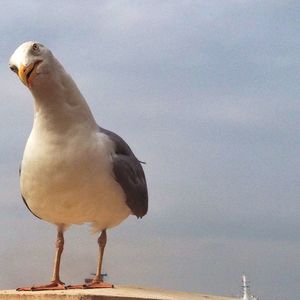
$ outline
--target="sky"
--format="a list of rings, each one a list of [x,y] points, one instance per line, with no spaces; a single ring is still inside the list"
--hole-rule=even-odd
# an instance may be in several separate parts
[[[104,270],[113,283],[162,288],[228,296],[239,296],[242,276],[244,272],[250,281],[253,294],[264,300],[291,299],[300,294],[300,200],[300,132],[299,128],[300,6],[299,1],[190,0],[142,1],[127,0],[111,1],[28,1],[1,1],[0,36],[0,184],[0,288],[4,289],[49,282],[51,276],[56,234],[55,226],[39,220],[29,213],[20,198],[18,171],[26,141],[31,129],[33,116],[33,103],[31,94],[8,68],[8,58],[21,43],[31,40],[38,41],[50,48],[74,79],[87,100],[99,125],[116,132],[126,140],[139,159],[148,163],[144,166],[149,192],[149,212],[141,221],[131,216],[119,226],[108,231],[108,242],[105,255]],[[98,256],[97,235],[91,235],[89,225],[75,225],[66,232],[61,274],[62,280],[68,283],[79,283],[95,271]]]

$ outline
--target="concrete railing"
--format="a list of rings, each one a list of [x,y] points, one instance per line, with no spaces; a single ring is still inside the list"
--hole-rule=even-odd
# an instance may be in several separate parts
[[[237,300],[237,298],[233,298],[217,296],[205,295],[195,293],[179,292],[156,289],[151,289],[139,287],[121,286],[116,286],[115,288],[99,289],[72,290],[56,291],[45,291],[23,292],[18,292],[14,290],[6,290],[0,291],[0,300],[53,300],[55,299],[62,300],[132,300],[136,299],[175,300]]]

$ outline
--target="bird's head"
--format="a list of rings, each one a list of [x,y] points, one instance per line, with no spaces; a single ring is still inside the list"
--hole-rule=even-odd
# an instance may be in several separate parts
[[[51,73],[51,67],[54,57],[49,49],[37,42],[30,41],[22,44],[16,49],[10,58],[9,62],[9,66],[12,71],[16,73],[23,83],[30,89],[38,86],[43,83],[43,81],[47,80],[48,74]]]

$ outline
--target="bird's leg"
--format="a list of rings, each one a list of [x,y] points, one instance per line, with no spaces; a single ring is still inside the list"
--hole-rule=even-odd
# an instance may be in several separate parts
[[[91,283],[85,285],[84,288],[111,288],[114,286],[110,283],[104,282],[101,274],[103,258],[105,248],[107,240],[106,229],[104,229],[98,239],[99,251],[99,257],[96,275]]]
[[[93,283],[98,283],[102,281],[103,281],[102,275],[101,274],[103,258],[105,248],[107,241],[107,239],[106,230],[103,230],[99,238],[98,237],[99,253],[99,258],[98,262],[97,271],[95,277],[92,282]]]
[[[60,263],[61,257],[63,250],[64,245],[63,226],[58,226],[56,245],[56,253],[54,263],[54,269],[52,279],[50,283],[50,284],[22,288],[18,288],[17,291],[32,291],[51,290],[62,290],[66,289],[65,285],[64,284],[60,279],[59,273],[60,267]]]
[[[81,284],[71,285],[67,286],[67,289],[83,289],[104,288],[111,288],[114,286],[111,284],[103,281],[101,273],[103,257],[104,253],[105,246],[107,241],[106,230],[104,229],[98,239],[99,251],[99,259],[97,268],[97,272],[95,277],[92,281],[91,283],[85,284]]]
[[[58,230],[57,236],[56,247],[56,251],[54,263],[54,267],[52,279],[52,283],[60,285],[64,285],[64,284],[60,279],[60,274],[59,276],[60,269],[60,265],[61,257],[64,247],[64,239],[63,230]]]

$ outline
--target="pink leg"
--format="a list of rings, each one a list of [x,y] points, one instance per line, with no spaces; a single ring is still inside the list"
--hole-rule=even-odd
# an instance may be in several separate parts
[[[58,226],[57,238],[56,243],[56,253],[54,263],[54,269],[52,279],[50,283],[45,285],[41,285],[29,287],[26,287],[18,288],[17,291],[32,291],[53,290],[62,290],[66,289],[65,285],[64,284],[60,279],[59,273],[60,269],[60,263],[64,245],[63,226]]]
[[[99,251],[99,257],[96,275],[92,282],[88,284],[71,285],[66,288],[71,289],[84,289],[103,288],[113,288],[113,285],[110,283],[104,282],[101,274],[103,258],[105,248],[107,240],[106,230],[104,229],[98,239]]]

